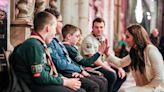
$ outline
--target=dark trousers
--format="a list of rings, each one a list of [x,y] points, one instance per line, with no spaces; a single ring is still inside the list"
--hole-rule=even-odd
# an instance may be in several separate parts
[[[95,75],[91,74],[91,76],[85,77],[95,82],[99,85],[99,89],[100,91],[98,92],[107,92],[108,86],[108,82],[106,78],[102,76]]]
[[[31,91],[34,92],[87,92],[83,89],[82,88],[76,91],[73,90],[69,88],[62,86],[52,85],[44,86],[46,85],[43,85],[39,86],[31,86]]]
[[[107,83],[106,79],[102,76],[91,75],[91,76],[80,78],[81,83],[82,83],[81,87],[83,88],[88,92],[106,92],[107,88]],[[70,74],[64,74],[64,76],[68,77],[72,77],[72,75]]]
[[[122,84],[126,79],[126,77],[125,77],[122,79],[118,77],[118,74],[115,74],[119,71],[117,69],[113,69],[117,72],[115,73],[114,73],[102,68],[100,68],[97,70],[101,72],[105,75],[104,76],[108,81],[108,92],[118,92],[118,91]]]

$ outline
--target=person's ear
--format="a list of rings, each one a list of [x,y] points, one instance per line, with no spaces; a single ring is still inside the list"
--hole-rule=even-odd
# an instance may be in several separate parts
[[[66,37],[68,40],[72,37],[71,36],[70,34],[67,34]]]
[[[49,32],[50,31],[50,27],[51,26],[47,25],[45,27],[46,32]]]

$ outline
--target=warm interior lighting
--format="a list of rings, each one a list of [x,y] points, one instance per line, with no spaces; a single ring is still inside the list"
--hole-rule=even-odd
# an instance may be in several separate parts
[[[143,12],[142,5],[142,1],[141,0],[137,0],[137,4],[135,9],[135,13],[136,21],[139,23],[141,23],[143,18]]]

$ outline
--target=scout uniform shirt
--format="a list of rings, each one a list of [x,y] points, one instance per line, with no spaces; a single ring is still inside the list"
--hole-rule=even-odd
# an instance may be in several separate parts
[[[81,48],[83,50],[81,50],[83,55],[85,56],[86,55],[91,54],[95,54],[98,50],[98,48],[100,44],[100,42],[105,41],[105,36],[95,37],[92,33],[88,35],[87,36],[84,40],[83,40]],[[102,59],[104,62],[104,57],[99,58]]]
[[[82,56],[81,55],[78,49],[79,48],[74,47],[76,46],[71,46],[67,44],[64,44],[64,45],[66,48],[69,54],[70,58],[74,61],[75,61],[80,64],[84,66],[91,66],[91,64],[92,64],[99,58],[100,54],[97,52],[91,57],[90,58],[86,58]]]
[[[18,77],[22,78],[27,84],[32,85],[30,84],[34,84],[45,85],[43,84],[49,85],[53,84],[58,85],[62,85],[63,83],[63,81],[60,74],[59,75],[55,77],[54,75],[50,75],[50,71],[51,69],[47,61],[47,59],[44,46],[42,44],[40,41],[34,38],[29,38],[16,49],[15,54],[14,68],[15,71]]]

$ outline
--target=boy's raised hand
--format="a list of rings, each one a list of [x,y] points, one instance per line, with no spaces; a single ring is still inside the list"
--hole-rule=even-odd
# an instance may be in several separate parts
[[[104,52],[106,49],[107,45],[105,41],[102,41],[99,46],[98,49],[98,51],[101,55],[105,53]]]

